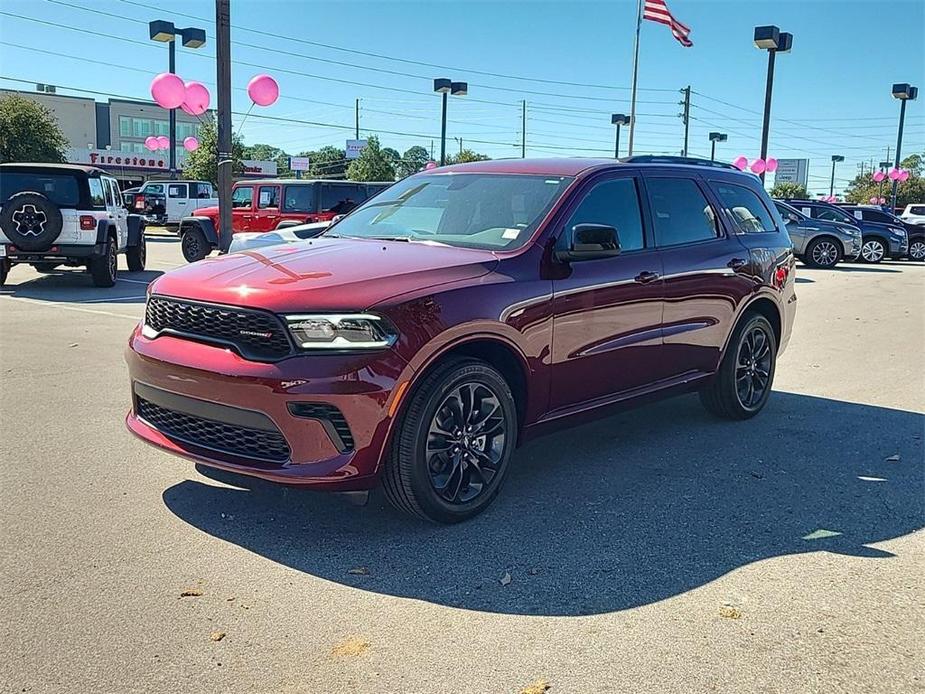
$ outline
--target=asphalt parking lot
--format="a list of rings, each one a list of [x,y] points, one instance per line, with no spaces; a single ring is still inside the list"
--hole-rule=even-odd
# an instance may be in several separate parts
[[[475,521],[449,528],[426,525],[392,511],[378,493],[361,509],[336,497],[284,488],[202,470],[133,439],[122,425],[130,397],[122,353],[133,324],[143,313],[145,286],[158,273],[183,264],[176,236],[158,232],[149,238],[149,271],[123,274],[114,289],[94,289],[88,276],[69,271],[45,275],[17,266],[0,292],[0,553],[0,690],[20,692],[518,692],[529,686],[556,692],[925,692],[922,644],[925,639],[925,453],[925,265],[895,262],[822,271],[798,267],[799,310],[790,349],[780,358],[772,401],[757,419],[736,424],[710,419],[693,396],[658,403],[536,441],[521,449],[499,501]]]

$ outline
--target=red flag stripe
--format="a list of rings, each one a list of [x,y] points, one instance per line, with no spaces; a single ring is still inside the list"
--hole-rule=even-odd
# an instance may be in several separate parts
[[[690,28],[674,18],[667,6],[664,0],[645,0],[643,14],[643,18],[652,21],[663,24],[669,27],[674,37],[685,47],[689,47],[693,45],[688,37],[690,33]]]

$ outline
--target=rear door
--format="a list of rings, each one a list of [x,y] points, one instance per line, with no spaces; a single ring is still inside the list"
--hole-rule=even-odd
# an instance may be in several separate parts
[[[187,216],[189,207],[189,187],[187,183],[168,183],[166,186],[167,192],[166,207],[167,221],[172,224],[178,223],[183,217]]]
[[[122,204],[121,194],[116,180],[111,178],[102,178],[103,185],[108,187],[111,192],[111,205],[109,197],[107,197],[107,209],[117,228],[118,248],[123,250],[127,245],[128,234],[127,219],[128,213]]]

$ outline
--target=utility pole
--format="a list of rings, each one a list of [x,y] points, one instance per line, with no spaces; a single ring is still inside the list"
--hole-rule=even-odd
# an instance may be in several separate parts
[[[359,124],[360,119],[359,114],[359,109],[360,99],[356,97],[355,104],[355,139],[359,140],[360,135],[359,134],[360,131]]]
[[[525,159],[526,143],[526,100],[522,100],[522,122],[521,145],[521,157]]]
[[[682,102],[684,109],[682,117],[684,125],[684,143],[682,152],[682,156],[687,157],[688,153],[689,127],[690,101],[691,87],[687,86],[682,91],[684,94],[684,101]]]
[[[457,141],[459,148],[459,152],[461,155],[463,148],[463,139],[458,137],[454,137],[453,139]]]
[[[232,239],[232,215],[231,204],[233,151],[232,153],[231,94],[230,24],[230,0],[216,0],[216,40],[217,86],[218,139],[217,158],[219,209],[219,243],[221,252],[228,252]]]

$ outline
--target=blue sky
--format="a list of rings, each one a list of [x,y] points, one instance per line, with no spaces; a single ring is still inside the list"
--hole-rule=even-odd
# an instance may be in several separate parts
[[[294,152],[342,142],[352,136],[354,99],[361,98],[361,134],[389,131],[410,135],[380,134],[382,143],[402,151],[415,143],[428,147],[439,135],[439,98],[431,92],[434,76],[469,81],[469,96],[450,98],[448,150],[464,145],[495,157],[520,155],[520,100],[527,99],[527,156],[612,155],[614,131],[608,114],[629,111],[635,2],[377,2],[270,0],[232,0],[234,110],[244,112],[250,104],[243,87],[254,74],[267,71],[279,80],[282,96],[274,106],[255,110],[241,131],[246,143],[266,142]],[[887,146],[895,146],[898,105],[888,94],[893,81],[925,85],[925,4],[919,0],[668,0],[673,13],[692,29],[693,48],[683,49],[663,26],[644,21],[642,31],[637,152],[680,152],[684,128],[678,116],[681,87],[693,86],[690,153],[709,155],[708,131],[727,131],[730,140],[717,148],[720,159],[758,155],[767,55],[751,45],[753,26],[772,23],[795,35],[793,52],[778,56],[769,153],[773,156],[811,158],[811,190],[827,190],[831,154],[843,154],[836,189],[852,178],[860,161],[884,160]],[[201,50],[179,50],[178,74],[214,86],[214,2],[204,0],[5,0],[0,5],[0,76],[28,81],[27,85],[0,79],[0,86],[30,89],[32,81],[56,84],[60,93],[80,94],[78,88],[145,99],[151,77],[166,67],[166,48],[147,40],[147,21],[158,18],[205,28],[210,38]],[[925,96],[908,107],[904,153],[925,150]],[[271,121],[262,115],[341,127]]]

